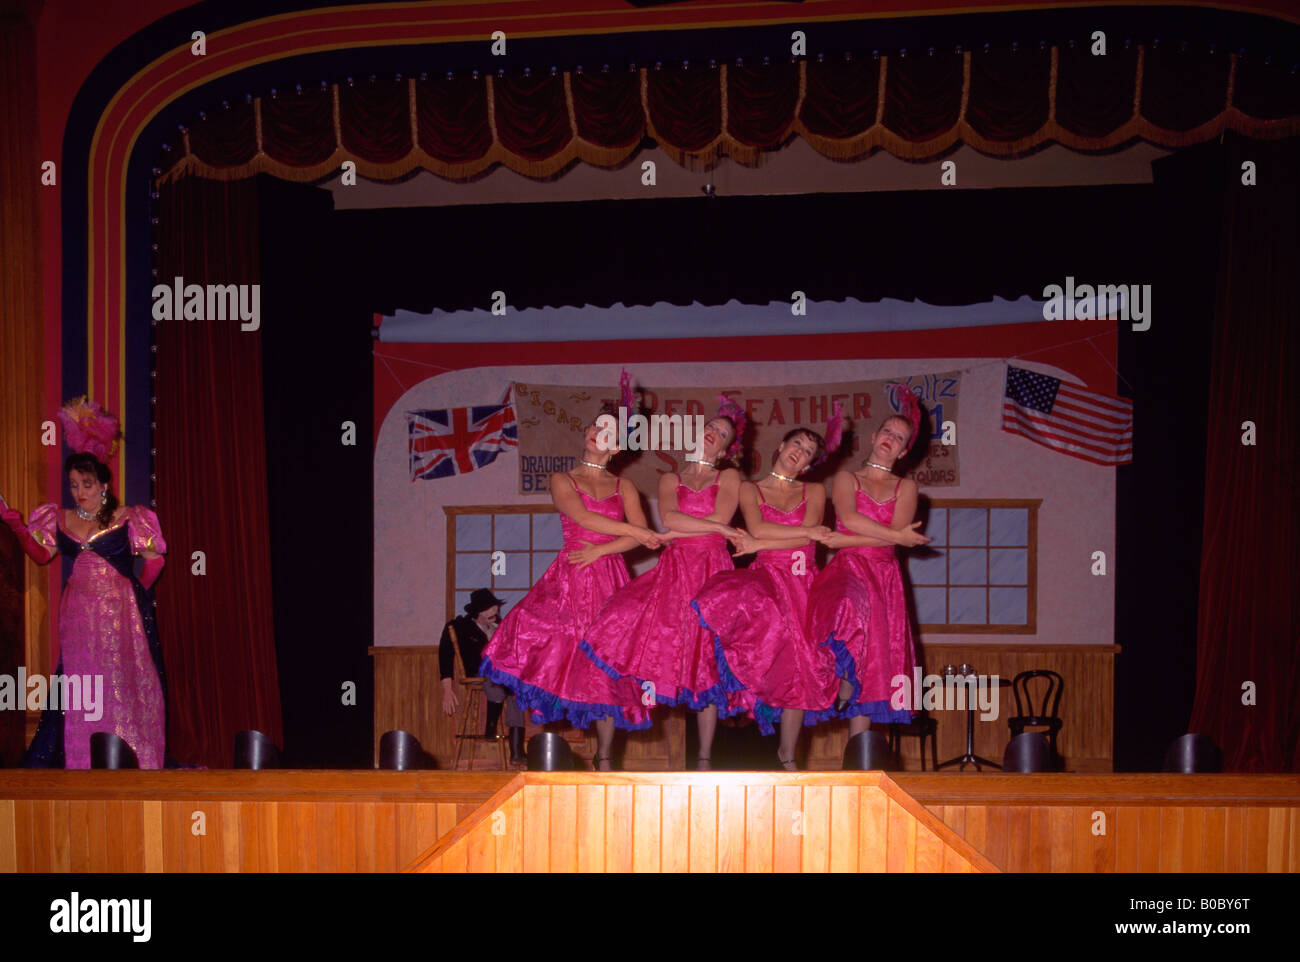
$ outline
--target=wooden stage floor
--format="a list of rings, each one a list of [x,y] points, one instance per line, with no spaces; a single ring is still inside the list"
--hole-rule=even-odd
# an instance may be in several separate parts
[[[334,771],[246,771],[82,772],[0,770],[0,872],[774,871],[1293,872],[1300,870],[1300,775],[984,775],[858,772],[570,773]]]

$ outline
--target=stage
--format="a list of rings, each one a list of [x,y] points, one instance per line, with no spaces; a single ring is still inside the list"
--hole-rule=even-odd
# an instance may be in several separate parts
[[[0,872],[813,872],[1295,872],[1300,870],[1300,777],[1282,775],[1032,775],[851,772],[562,772],[214,771],[0,771]]]

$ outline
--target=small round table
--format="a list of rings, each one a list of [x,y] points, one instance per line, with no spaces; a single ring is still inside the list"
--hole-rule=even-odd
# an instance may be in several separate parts
[[[967,763],[974,764],[978,772],[983,764],[999,770],[1003,767],[974,753],[974,733],[975,711],[978,706],[977,697],[973,703],[968,697],[967,705],[966,753],[940,763],[936,771],[956,763],[962,771]],[[963,676],[944,676],[945,686],[959,684],[966,688],[969,696],[971,689],[969,679],[974,678],[976,686],[997,689],[1004,683],[999,676],[984,676],[979,674]]]

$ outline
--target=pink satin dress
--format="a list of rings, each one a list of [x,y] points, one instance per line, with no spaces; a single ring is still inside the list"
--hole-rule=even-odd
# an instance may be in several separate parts
[[[772,734],[784,708],[817,711],[832,705],[839,686],[828,649],[813,642],[805,630],[809,593],[817,572],[813,543],[799,548],[759,551],[747,569],[720,573],[709,579],[692,602],[702,625],[712,633],[719,674],[729,693],[727,714],[751,714],[764,734]],[[759,506],[764,521],[794,527],[802,525],[807,507],[806,497],[790,511],[782,511],[765,502]]]
[[[815,581],[811,594],[808,618],[809,634],[834,655],[837,676],[847,679],[853,688],[848,707],[838,715],[832,708],[818,712],[818,719],[865,715],[876,723],[911,722],[911,709],[891,705],[895,676],[907,676],[909,688],[917,661],[900,567],[894,545],[842,547]],[[878,502],[858,485],[855,504],[860,514],[883,525],[892,526],[898,488],[887,502]],[[845,534],[855,534],[838,521],[836,529]]]
[[[93,690],[103,695],[91,711],[84,696],[81,710],[66,709],[63,720],[64,763],[66,768],[90,768],[90,736],[96,732],[112,732],[125,740],[134,751],[141,769],[161,769],[165,760],[165,701],[160,671],[146,631],[146,618],[152,631],[153,611],[143,611],[137,583],[109,562],[110,557],[128,571],[132,555],[148,550],[164,555],[166,547],[155,512],[143,507],[128,507],[121,521],[82,540],[61,524],[62,509],[49,502],[34,509],[27,525],[36,542],[73,558],[72,571],[61,595],[58,629],[62,674],[92,679]]]
[[[563,548],[526,596],[508,611],[484,651],[480,675],[513,690],[519,705],[539,723],[565,720],[582,729],[604,716],[613,716],[616,726],[633,730],[650,726],[651,720],[638,685],[632,677],[614,681],[582,652],[579,646],[604,602],[631,579],[621,554],[606,555],[582,569],[568,561],[569,552],[582,549],[584,541],[597,546],[615,540],[614,536],[587,529],[566,515],[561,515]],[[624,519],[620,480],[609,497],[599,500],[584,492],[569,478],[586,509],[617,521]]]
[[[689,602],[711,576],[734,568],[723,535],[714,533],[671,540],[655,567],[619,590],[607,601],[583,641],[583,651],[613,679],[631,676],[645,692],[648,681],[658,704],[685,705],[697,711],[713,703],[725,712],[728,695],[719,678],[712,634],[701,625]],[[678,510],[695,518],[705,518],[714,512],[720,485],[717,481],[698,492],[679,480],[677,487]]]

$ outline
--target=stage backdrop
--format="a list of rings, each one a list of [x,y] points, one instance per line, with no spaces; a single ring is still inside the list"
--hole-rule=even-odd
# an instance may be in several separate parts
[[[659,397],[715,396],[719,386],[744,384],[769,396],[782,396],[793,385],[858,385],[938,372],[960,377],[961,417],[955,421],[963,452],[957,484],[920,489],[929,502],[925,529],[935,540],[928,550],[910,555],[908,569],[923,638],[946,643],[1014,642],[1060,644],[1113,644],[1115,469],[1058,453],[1001,429],[1006,364],[1002,358],[917,357],[913,358],[626,364],[636,383]],[[623,359],[614,356],[609,363],[490,366],[437,373],[410,386],[388,411],[377,437],[375,455],[375,644],[380,646],[435,644],[444,619],[460,610],[472,588],[487,585],[511,604],[519,601],[559,549],[559,523],[546,493],[521,494],[519,437],[503,433],[468,454],[474,468],[424,480],[413,478],[410,412],[453,412],[459,408],[487,423],[508,409],[509,385],[594,385],[592,398],[579,407],[586,419],[596,415],[600,395],[614,397]],[[1018,365],[1077,384],[1079,379],[1062,369],[1020,360]],[[870,434],[885,415],[878,406],[854,427],[859,439]],[[634,571],[645,571],[654,563],[653,553],[629,554]],[[1107,575],[1093,574],[1096,551],[1105,552]],[[846,456],[850,464],[861,460],[861,451]],[[657,523],[656,505],[649,499],[650,516]],[[638,485],[653,495],[654,485]]]

